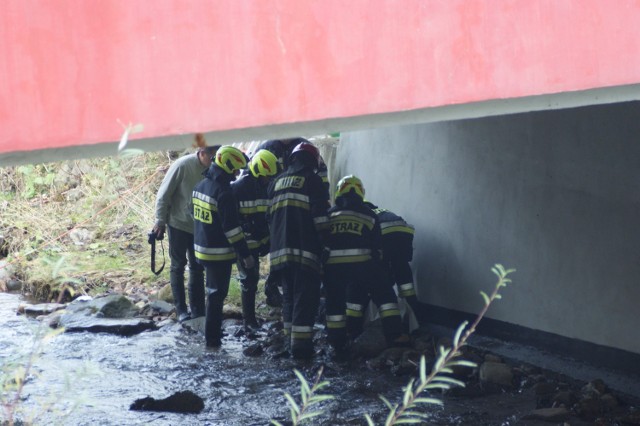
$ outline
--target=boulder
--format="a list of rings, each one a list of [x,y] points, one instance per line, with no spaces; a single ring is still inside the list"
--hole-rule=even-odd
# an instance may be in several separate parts
[[[484,383],[490,383],[502,386],[510,389],[513,385],[512,381],[513,377],[512,368],[508,365],[503,363],[491,362],[486,361],[480,366],[479,375],[480,381]]]
[[[158,291],[156,295],[157,299],[160,300],[164,301],[168,303],[174,304],[174,301],[172,292],[170,284],[167,284],[159,290]]]
[[[93,316],[88,316],[81,313],[68,313],[60,316],[58,326],[65,328],[65,332],[89,332],[98,333],[103,332],[128,337],[142,332],[148,330],[152,330],[156,329],[155,323],[150,320],[134,318],[115,319],[111,318],[100,318]]]
[[[67,304],[51,303],[43,303],[45,304],[27,305],[21,306],[20,310],[27,316],[34,318],[39,316],[51,314],[52,313],[66,308]]]
[[[568,419],[571,415],[570,411],[563,407],[558,407],[556,408],[545,408],[533,410],[522,418],[524,420],[539,420],[556,423],[559,422],[563,422]]]

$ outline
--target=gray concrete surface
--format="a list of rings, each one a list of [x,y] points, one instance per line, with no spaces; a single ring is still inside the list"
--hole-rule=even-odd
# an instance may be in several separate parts
[[[479,290],[492,291],[496,280],[489,268],[497,262],[516,270],[512,285],[503,290],[503,299],[490,308],[488,317],[534,329],[640,354],[640,339],[638,307],[640,299],[640,214],[640,102],[625,103],[435,123],[344,133],[337,151],[333,177],[353,173],[363,179],[368,199],[403,216],[417,227],[413,267],[420,300],[435,305],[475,314],[483,307]]]
[[[587,382],[600,378],[610,388],[635,398],[640,398],[640,377],[632,374],[622,373],[578,360],[541,350],[536,347],[518,344],[480,335],[474,333],[468,341],[469,346],[489,351],[509,360],[526,363],[547,370],[562,374],[571,378]],[[440,336],[454,336],[455,330],[445,327],[429,325],[430,330]]]

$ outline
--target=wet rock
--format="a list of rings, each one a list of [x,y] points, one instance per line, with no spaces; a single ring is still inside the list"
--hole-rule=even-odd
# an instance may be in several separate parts
[[[387,348],[386,341],[381,327],[375,326],[370,326],[365,328],[362,334],[355,339],[351,348],[352,354],[356,357],[362,357],[367,359],[375,357]]]
[[[6,283],[6,287],[7,291],[12,292],[18,292],[22,290],[23,285],[21,281],[13,279],[11,279]]]
[[[93,316],[88,316],[81,313],[68,313],[60,316],[58,325],[65,328],[65,332],[89,332],[98,333],[103,332],[128,337],[148,330],[152,330],[156,329],[155,323],[149,320],[134,318],[115,319],[113,318],[100,318]]]
[[[606,392],[607,388],[604,382],[600,379],[596,379],[591,381],[581,388],[581,393],[586,397],[591,397],[593,398],[598,397]]]
[[[204,403],[203,399],[191,391],[181,391],[183,392],[178,392],[164,399],[157,400],[151,397],[142,398],[137,400],[130,406],[130,410],[147,411],[172,412],[179,413],[200,413],[204,408]]]
[[[127,297],[119,294],[114,294],[90,300],[84,299],[77,299],[67,305],[67,310],[74,313],[83,313],[87,315],[95,314],[94,315],[106,318],[132,318],[137,311],[136,307],[133,304]]]
[[[34,318],[39,316],[51,314],[52,313],[66,308],[67,305],[63,304],[55,303],[44,303],[46,304],[27,305],[23,305],[18,309],[27,316]]]
[[[261,355],[265,352],[261,344],[257,343],[249,346],[243,350],[243,354],[248,357],[256,357]]]
[[[503,363],[503,362],[502,358],[496,355],[489,353],[488,353],[484,355],[484,361],[488,362],[499,363]]]
[[[558,392],[553,396],[552,401],[553,406],[558,407],[558,406],[571,407],[576,403],[577,399],[576,395],[572,392],[567,390],[562,391]]]
[[[233,305],[229,304],[225,304],[223,307],[223,317],[229,319],[242,319],[242,312],[240,307],[238,306]]]
[[[156,300],[150,303],[150,308],[156,312],[157,312],[161,314],[169,314],[174,310],[174,306],[171,304],[165,301],[161,300]]]
[[[618,407],[619,404],[617,399],[611,394],[607,393],[607,394],[602,395],[600,399],[604,408],[605,412],[609,412],[614,410],[614,409]]]
[[[401,358],[397,364],[392,367],[391,372],[396,375],[411,375],[415,374],[418,368],[420,361],[420,355],[418,352],[411,350],[405,350],[402,354]],[[431,370],[428,367],[427,371]]]
[[[175,325],[175,321],[169,318],[167,318],[157,322],[156,327],[160,329],[166,327],[172,326]]]
[[[193,332],[199,333],[204,335],[206,318],[205,316],[185,321],[180,325],[184,328]]]
[[[417,336],[413,338],[413,345],[414,349],[422,353],[433,353],[434,345],[431,336]]]
[[[627,415],[623,416],[618,419],[621,424],[626,425],[640,425],[640,411],[632,413],[631,413]]]
[[[507,388],[511,388],[512,386],[513,375],[511,367],[506,364],[494,362],[489,362],[485,361],[480,367],[479,372],[480,381],[484,384],[495,384]]]
[[[540,420],[548,422],[563,422],[568,419],[571,415],[570,411],[563,407],[556,408],[546,408],[533,410],[522,418],[524,420]]]
[[[578,416],[585,420],[593,420],[599,416],[604,412],[604,406],[599,398],[585,397],[578,402],[574,408],[574,409]]]
[[[174,301],[172,292],[170,284],[168,284],[163,287],[157,292],[156,297],[159,300],[164,301],[171,304],[174,304]]]
[[[553,398],[557,391],[557,384],[550,382],[539,382],[533,386],[533,388],[536,400],[536,408],[550,408],[553,404]]]

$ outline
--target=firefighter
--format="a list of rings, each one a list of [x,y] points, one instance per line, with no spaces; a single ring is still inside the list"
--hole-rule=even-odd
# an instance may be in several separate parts
[[[326,229],[328,219],[326,215],[329,204],[329,194],[321,179],[315,172],[318,166],[319,150],[306,140],[297,145],[291,154],[289,167],[270,184],[269,191],[270,205],[269,212],[271,273],[278,273],[283,287],[283,307],[282,311],[285,335],[289,337],[291,355],[295,358],[310,358],[313,354],[313,326],[319,298],[322,243],[322,234]]]
[[[406,222],[402,217],[388,210],[379,207],[368,201],[364,203],[375,212],[380,222],[382,237],[382,244],[384,256],[382,262],[382,266],[389,282],[391,286],[397,285],[397,294],[406,301],[415,315],[419,312],[419,306],[413,281],[413,276],[410,264],[413,256],[413,249],[414,227]]]
[[[304,138],[298,137],[293,138],[267,140],[261,144],[258,149],[265,149],[271,151],[278,159],[279,166],[282,172],[288,168],[290,161],[289,159],[291,154],[297,145],[303,142],[311,143]],[[317,173],[322,179],[323,183],[327,186],[327,191],[329,188],[328,173],[328,169],[324,160],[319,153],[318,164],[315,168]]]
[[[402,324],[396,296],[392,288],[380,279],[379,262],[383,254],[380,224],[377,216],[364,202],[364,188],[360,179],[352,175],[342,177],[337,186],[335,196],[335,205],[328,211],[330,234],[326,240],[328,252],[325,268],[324,283],[326,291],[326,320],[329,343],[335,348],[337,354],[344,353],[349,339],[354,339],[363,332],[364,310],[371,298],[379,309],[384,333],[388,344],[393,345],[406,338],[402,332]]]
[[[241,286],[241,298],[244,326],[246,331],[255,332],[259,327],[255,314],[255,301],[257,286],[259,279],[259,257],[268,253],[269,247],[269,230],[266,215],[269,202],[267,192],[270,177],[277,173],[278,167],[276,155],[267,150],[259,150],[251,159],[249,166],[249,172],[244,174],[230,185],[239,204],[240,222],[246,238],[249,249],[256,262],[255,267],[246,270],[240,261],[237,265]]]
[[[271,152],[277,157],[279,166],[278,174],[287,169],[290,163],[290,155],[297,145],[303,142],[310,143],[305,139],[297,136],[293,138],[267,140],[260,145],[258,149],[265,149]],[[266,280],[264,289],[266,298],[267,305],[274,307],[282,307],[282,296],[278,288],[282,285],[279,276],[276,274],[270,274]],[[318,166],[315,168],[317,173],[321,178],[326,187],[327,191],[329,190],[328,171],[327,167],[320,153],[318,159]]]
[[[247,162],[244,154],[236,148],[228,145],[219,149],[212,164],[205,174],[205,178],[194,188],[192,197],[194,221],[194,248],[197,261],[205,267],[207,300],[205,328],[205,338],[207,347],[220,347],[222,334],[221,327],[223,302],[227,295],[233,262],[237,260],[247,271],[255,267],[255,261],[249,250],[239,219],[238,206],[230,185],[241,168],[245,167]]]

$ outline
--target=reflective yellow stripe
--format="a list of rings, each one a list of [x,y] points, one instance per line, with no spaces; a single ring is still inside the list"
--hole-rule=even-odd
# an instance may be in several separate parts
[[[327,328],[336,329],[341,328],[345,328],[346,326],[346,319],[347,319],[346,315],[327,315],[326,318]]]
[[[311,339],[313,335],[313,327],[307,326],[300,326],[292,325],[291,330],[291,335],[293,339]]]
[[[396,309],[392,310],[380,311],[380,314],[382,318],[385,318],[393,316],[400,316],[400,313],[398,309]]]
[[[358,256],[349,256],[329,258],[326,263],[327,264],[331,264],[352,263],[356,263],[365,262],[371,260],[371,256],[369,255],[362,255]]]
[[[260,240],[253,240],[251,239],[247,240],[247,242],[249,249],[256,249],[262,246],[267,244],[270,238],[271,237],[267,236]]]
[[[244,239],[244,234],[241,227],[237,227],[232,229],[225,232],[224,233],[230,243],[234,243],[243,239]]]
[[[217,211],[217,204],[212,204],[197,198],[192,198],[192,202],[194,206],[198,206],[212,211]]]
[[[195,252],[195,257],[198,259],[208,261],[218,261],[231,260],[235,260],[236,256],[235,253],[225,254],[207,254],[196,251]]]
[[[381,231],[383,235],[394,232],[403,232],[408,233],[413,235],[415,231],[413,226],[404,221],[400,220],[398,221],[385,222],[381,223]]]
[[[212,261],[234,260],[236,257],[235,251],[230,247],[212,248],[200,246],[195,243],[194,248],[196,258],[203,260]]]
[[[291,248],[286,248],[270,253],[270,262],[272,266],[288,262],[294,262],[312,267],[317,268],[319,264],[319,257],[310,252]]]
[[[268,210],[268,206],[271,200],[265,199],[259,199],[255,200],[239,201],[239,214],[245,214],[264,213]]]
[[[404,297],[410,296],[416,294],[413,284],[414,283],[405,283],[407,284],[402,284],[398,286],[400,295]]]
[[[386,304],[382,304],[380,307],[380,314],[382,318],[386,318],[392,316],[400,316],[400,311],[399,311],[397,303],[388,303]]]
[[[358,318],[363,317],[363,312],[361,311],[356,311],[351,309],[347,309],[346,312],[347,316],[350,317],[354,317]]]

